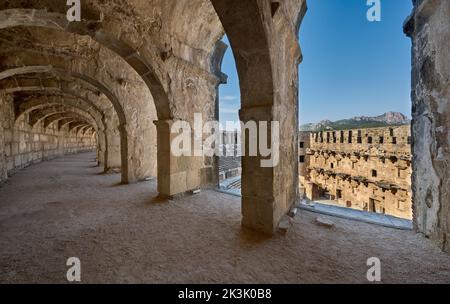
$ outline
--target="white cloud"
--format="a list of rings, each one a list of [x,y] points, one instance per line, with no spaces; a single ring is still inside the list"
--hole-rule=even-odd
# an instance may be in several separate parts
[[[231,101],[238,100],[238,96],[228,95],[224,96],[221,96],[220,99],[226,101]]]
[[[219,110],[221,114],[237,114],[239,110],[239,108],[220,108]]]

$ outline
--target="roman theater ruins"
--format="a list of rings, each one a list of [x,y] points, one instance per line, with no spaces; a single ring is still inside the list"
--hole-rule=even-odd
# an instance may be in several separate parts
[[[307,0],[81,0],[81,21],[68,21],[66,0],[1,0],[0,7],[0,282],[65,282],[66,260],[70,257],[79,257],[83,266],[83,282],[228,283],[365,282],[366,260],[373,256],[380,256],[385,264],[383,282],[448,282],[450,275],[450,185],[449,173],[450,135],[449,127],[450,71],[450,1],[413,0],[414,10],[404,23],[404,31],[412,40],[412,93],[411,158],[411,190],[413,231],[402,231],[334,218],[334,228],[328,229],[315,224],[316,214],[305,211],[298,211],[287,234],[280,234],[278,227],[299,201],[298,142],[299,71],[304,60],[298,38],[301,22],[307,11]],[[262,155],[242,157],[242,196],[238,197],[215,191],[220,181],[217,156],[175,156],[171,153],[172,125],[179,120],[193,124],[195,113],[200,113],[205,121],[218,120],[218,89],[228,79],[221,69],[222,59],[227,47],[234,53],[241,91],[241,122],[279,121],[279,163],[273,167],[261,167]],[[221,41],[225,34],[230,39],[229,47]]]
[[[409,124],[404,126],[392,127],[314,132],[300,132],[299,141],[299,171],[301,186],[306,197],[311,200],[322,199],[329,200],[340,206],[377,213],[385,214],[411,220],[412,216],[411,185],[411,138]]]

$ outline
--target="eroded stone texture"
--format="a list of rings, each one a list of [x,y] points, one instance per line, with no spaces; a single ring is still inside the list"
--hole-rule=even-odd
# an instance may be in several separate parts
[[[450,71],[450,1],[423,0],[414,2],[414,11],[405,24],[405,32],[412,38],[413,44],[412,50],[413,56],[412,89],[413,113],[412,127],[413,141],[413,167],[412,184],[414,207],[415,223],[417,230],[438,243],[445,251],[450,252],[450,193],[449,164],[450,142],[449,130]]]

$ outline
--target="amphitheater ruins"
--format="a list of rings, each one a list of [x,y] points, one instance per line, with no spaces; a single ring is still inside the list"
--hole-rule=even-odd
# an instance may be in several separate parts
[[[337,267],[342,274],[367,258],[364,250],[371,248],[380,255],[395,256],[400,246],[407,260],[423,258],[424,263],[411,260],[412,265],[421,264],[412,275],[396,272],[403,265],[394,261],[385,280],[443,280],[449,269],[431,270],[450,261],[440,250],[450,252],[449,106],[450,90],[450,1],[413,0],[414,10],[404,23],[404,32],[412,39],[412,94],[411,159],[396,157],[400,176],[409,174],[401,168],[412,168],[411,191],[412,211],[415,233],[384,230],[376,237],[367,226],[359,226],[341,238],[328,236],[318,231],[315,238],[326,237],[327,241],[316,241],[303,234],[291,234],[292,241],[284,240],[275,234],[280,221],[296,205],[299,195],[298,158],[298,76],[303,58],[298,39],[299,28],[307,9],[305,0],[148,0],[81,1],[81,21],[68,22],[66,1],[44,0],[7,0],[0,3],[0,182],[0,282],[57,281],[64,277],[58,274],[59,264],[64,270],[66,258],[79,253],[86,266],[86,281],[131,281],[174,282],[178,280],[202,282],[297,282],[303,273],[310,273],[302,280],[319,282],[340,280],[330,272]],[[193,123],[194,113],[201,113],[206,120],[216,120],[218,115],[218,89],[227,79],[220,69],[227,46],[220,40],[226,34],[236,61],[241,93],[240,119],[244,122],[280,121],[280,157],[278,165],[272,168],[260,167],[261,156],[242,156],[242,198],[230,197],[212,190],[219,182],[217,157],[173,156],[170,151],[172,124],[179,119]],[[343,262],[336,256],[323,259],[331,262],[322,265],[316,258],[325,253],[327,245],[345,252],[362,255]],[[311,226],[309,213],[303,213],[295,225],[301,231]],[[365,249],[357,253],[348,249],[347,236],[354,239],[353,245]],[[291,267],[283,261],[301,261],[304,257],[310,264],[299,263]],[[370,236],[378,239],[365,248],[361,243]],[[356,275],[349,274],[340,281],[358,282]],[[119,265],[115,270],[101,272],[105,265]],[[311,272],[311,265],[321,265],[323,271]],[[365,155],[347,155],[342,158],[348,161]],[[353,224],[339,224],[342,230],[353,229]],[[92,154],[68,155],[85,151],[96,151]],[[378,171],[377,181],[386,178]],[[406,184],[398,187],[401,196]],[[184,268],[188,276],[176,272]],[[59,253],[68,255],[60,262]],[[398,189],[390,185],[389,194]],[[188,195],[200,189],[198,196]],[[317,250],[320,255],[305,250]],[[225,202],[235,203],[230,208]]]
[[[411,181],[411,145],[410,126],[406,125],[399,127],[393,127],[315,132],[300,132],[299,141],[299,172],[301,185],[306,196],[309,200],[325,199],[344,207],[385,214],[412,220]]]

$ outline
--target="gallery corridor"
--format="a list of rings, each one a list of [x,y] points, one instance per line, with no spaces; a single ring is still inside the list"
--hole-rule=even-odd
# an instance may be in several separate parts
[[[330,217],[335,225],[332,229],[316,225],[317,214],[303,211],[296,217],[291,230],[286,236],[278,234],[271,238],[262,237],[259,233],[241,229],[240,199],[236,197],[211,190],[173,200],[157,200],[156,180],[130,185],[120,185],[120,174],[105,175],[96,165],[94,153],[84,153],[64,157],[32,166],[20,171],[0,187],[0,282],[66,283],[67,258],[78,257],[81,262],[82,283],[108,282],[149,283],[277,283],[366,282],[367,258],[375,256],[382,260],[383,283],[402,282],[450,282],[450,256],[443,253],[428,240],[410,231],[402,231]]]

